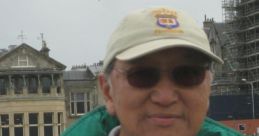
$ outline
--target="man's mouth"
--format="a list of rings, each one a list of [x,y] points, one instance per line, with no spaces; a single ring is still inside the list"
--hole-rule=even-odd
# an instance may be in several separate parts
[[[152,124],[163,127],[168,127],[174,125],[176,121],[178,121],[183,118],[182,117],[181,115],[171,114],[152,114],[148,116],[148,119]]]

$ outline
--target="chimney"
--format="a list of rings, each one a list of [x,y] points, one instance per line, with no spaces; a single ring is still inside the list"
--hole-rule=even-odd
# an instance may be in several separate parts
[[[40,51],[42,54],[48,57],[49,57],[49,53],[50,49],[48,48],[45,40],[44,41],[43,33],[41,33],[42,47]]]
[[[42,47],[40,51],[42,54],[49,57],[49,52],[50,50],[47,46],[46,42],[44,41],[42,41]]]

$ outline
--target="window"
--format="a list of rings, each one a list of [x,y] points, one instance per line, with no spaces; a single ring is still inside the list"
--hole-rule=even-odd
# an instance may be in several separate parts
[[[51,81],[49,77],[45,76],[43,77],[42,78],[42,93],[50,93]]]
[[[84,95],[85,97],[84,93],[72,93],[71,96],[71,109],[72,107],[71,112],[72,110],[71,114],[73,115],[77,115],[84,114],[85,112],[85,99]]]
[[[28,93],[31,94],[36,94],[37,93],[38,85],[38,81],[36,77],[32,76],[30,77],[28,77],[27,80]]]
[[[91,109],[90,97],[90,93],[85,93],[79,92],[81,93],[71,93],[71,96],[70,101],[71,101],[70,105],[71,111],[71,115],[74,115],[79,116],[77,115],[82,115],[86,112],[90,111]]]
[[[62,112],[58,112],[58,124],[57,122],[58,128],[58,135],[61,135],[61,133],[64,129],[63,122],[63,113]]]
[[[91,109],[91,104],[90,97],[90,93],[88,92],[86,93],[87,101],[86,100],[87,107],[87,111],[90,111]]]
[[[10,67],[15,68],[34,68],[35,66],[29,63],[31,62],[28,60],[30,60],[28,56],[26,55],[19,55],[17,58],[17,60],[13,66]]]
[[[59,86],[57,86],[57,94],[61,94],[61,87]]]
[[[22,55],[20,56],[18,56],[18,66],[28,66],[29,64],[28,56]]]
[[[7,94],[7,90],[6,86],[7,84],[7,80],[5,78],[1,77],[0,80],[0,95],[6,95]]]
[[[18,113],[14,114],[14,132],[15,136],[23,136],[23,122],[24,124],[23,117],[24,115],[21,113]]]
[[[1,123],[2,127],[4,125],[9,125],[9,115],[7,114],[2,114],[1,117]]]
[[[59,75],[55,75],[54,80],[56,86],[56,90],[57,94],[61,94],[61,80]]]
[[[23,114],[21,113],[19,114],[14,114],[14,124],[17,125],[23,125]]]
[[[14,130],[15,133],[14,136],[23,136],[23,127],[15,127]]]
[[[2,136],[9,136],[9,127],[3,127],[2,130]]]
[[[53,121],[53,113],[51,112],[46,112],[48,113],[44,113],[44,136],[53,136],[53,123],[52,125]]]
[[[16,76],[12,78],[13,87],[14,87],[15,94],[22,94],[23,92],[23,87],[24,83],[23,78],[19,76]]]
[[[38,136],[38,113],[29,113],[29,136]]]
[[[44,126],[44,136],[53,136],[53,127],[51,126]]]
[[[3,114],[1,115],[0,115],[1,129],[0,128],[1,132],[1,136],[9,136],[9,115],[7,114]]]

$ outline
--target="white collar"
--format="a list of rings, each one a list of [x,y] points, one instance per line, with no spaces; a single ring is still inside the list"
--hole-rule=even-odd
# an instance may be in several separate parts
[[[121,126],[117,126],[113,128],[110,132],[108,136],[118,136],[118,135],[120,131]]]

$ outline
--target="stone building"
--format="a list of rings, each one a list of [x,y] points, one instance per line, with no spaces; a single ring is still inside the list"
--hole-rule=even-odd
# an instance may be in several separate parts
[[[102,99],[98,90],[97,81],[97,74],[101,71],[102,63],[103,62],[101,62],[88,66],[84,65],[78,66],[73,66],[72,69],[64,72],[64,84],[66,100],[67,123],[67,126],[71,125],[70,124],[81,116],[92,110],[94,108],[102,104]]]
[[[9,49],[2,49],[0,55],[0,136],[59,136],[62,131],[64,130],[66,122],[65,95],[63,85],[63,70],[67,67],[59,62],[49,57],[49,50],[44,42],[41,51],[37,50],[24,43],[18,46],[9,46]]]

